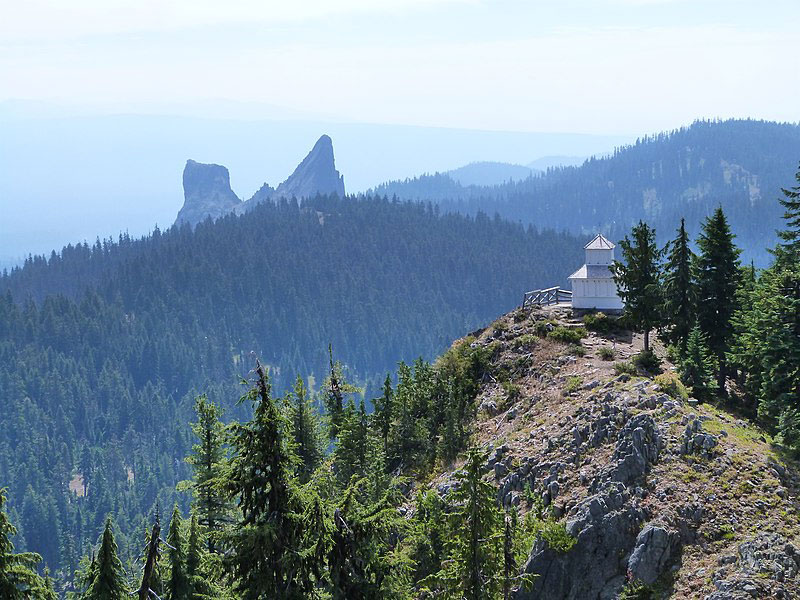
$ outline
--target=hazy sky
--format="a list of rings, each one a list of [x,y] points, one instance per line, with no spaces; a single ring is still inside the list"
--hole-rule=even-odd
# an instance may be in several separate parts
[[[800,121],[800,2],[796,0],[177,0],[4,0],[0,25],[0,101],[19,98],[91,105],[97,109],[139,112],[182,112],[233,117],[258,113],[352,121],[525,131],[558,131],[637,134],[680,126],[700,117],[750,117]]]

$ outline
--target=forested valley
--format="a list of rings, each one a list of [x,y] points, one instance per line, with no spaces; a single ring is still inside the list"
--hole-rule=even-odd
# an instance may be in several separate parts
[[[462,186],[445,174],[424,175],[403,181],[388,182],[375,188],[378,194],[437,202],[442,210],[474,214],[478,211],[497,213],[508,220],[586,235],[601,231],[611,239],[621,239],[640,218],[645,219],[661,234],[666,234],[681,217],[685,218],[690,236],[697,236],[701,221],[721,205],[738,235],[737,239],[746,261],[755,260],[758,266],[767,266],[770,258],[765,249],[776,242],[775,232],[780,226],[781,212],[774,200],[774,193],[793,175],[800,149],[800,125],[752,120],[727,120],[723,121],[698,121],[690,126],[638,139],[634,144],[618,148],[608,156],[591,157],[581,166],[548,169],[546,173],[497,186]]]
[[[176,493],[176,485],[192,475],[183,458],[191,452],[194,399],[201,394],[224,409],[224,421],[250,419],[251,403],[236,404],[241,377],[248,377],[259,357],[277,398],[294,388],[296,376],[303,379],[311,402],[318,406],[330,361],[329,346],[350,382],[365,389],[367,408],[399,361],[431,360],[457,338],[519,304],[523,290],[561,283],[580,261],[582,240],[567,235],[531,229],[486,216],[443,215],[429,205],[374,199],[322,197],[303,202],[264,203],[251,213],[153,233],[142,239],[120,238],[70,246],[48,257],[32,257],[0,280],[0,392],[5,416],[0,423],[0,486],[7,487],[7,511],[18,532],[12,537],[17,550],[36,550],[60,585],[69,580],[82,557],[88,556],[108,514],[113,514],[119,555],[127,569],[139,559],[143,530],[159,505],[165,518],[176,501],[187,515],[189,495]]]

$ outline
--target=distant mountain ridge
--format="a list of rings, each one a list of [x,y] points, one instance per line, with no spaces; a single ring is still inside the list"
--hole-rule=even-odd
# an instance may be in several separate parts
[[[720,204],[724,209],[746,258],[765,265],[768,257],[763,249],[775,243],[775,231],[780,225],[782,211],[777,201],[781,188],[792,182],[800,157],[800,125],[750,120],[722,121],[701,121],[671,132],[641,138],[633,144],[619,148],[610,156],[589,158],[579,166],[553,168],[540,175],[495,186],[461,185],[446,174],[423,175],[412,179],[388,182],[374,189],[374,193],[385,196],[436,202],[442,210],[471,214],[483,212],[526,224],[587,235],[599,231],[614,239],[622,238],[639,219],[646,220],[654,225],[661,239],[671,236],[683,216],[694,228]]]
[[[287,179],[274,189],[266,183],[248,200],[242,201],[231,189],[229,171],[222,165],[198,163],[191,159],[187,161],[183,175],[184,203],[177,216],[175,223],[179,225],[187,223],[193,226],[208,218],[216,219],[231,212],[240,213],[247,212],[259,203],[270,199],[287,198],[309,198],[319,195],[330,195],[345,196],[344,179],[336,169],[332,141],[328,135],[322,135],[309,153]]]
[[[518,181],[528,178],[538,171],[528,166],[509,163],[488,161],[482,161],[468,164],[453,170],[447,171],[447,175],[460,184],[465,186],[474,185],[497,185],[512,181]]]

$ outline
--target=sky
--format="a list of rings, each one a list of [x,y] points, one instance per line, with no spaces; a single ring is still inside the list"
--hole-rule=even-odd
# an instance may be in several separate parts
[[[800,3],[795,0],[344,0],[70,0],[3,0],[0,34],[0,101],[21,100],[69,106],[78,111],[182,114],[196,116],[305,119],[512,131],[570,132],[635,135],[674,128],[699,118],[754,117],[793,122],[800,120]]]

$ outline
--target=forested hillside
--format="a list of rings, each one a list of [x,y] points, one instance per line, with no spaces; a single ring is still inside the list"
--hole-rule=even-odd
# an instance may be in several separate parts
[[[267,365],[276,395],[287,389],[300,374],[314,393],[328,371],[328,344],[351,380],[375,390],[399,360],[435,356],[453,339],[517,305],[524,290],[559,283],[582,259],[582,239],[529,229],[494,218],[442,215],[425,205],[387,200],[319,198],[303,203],[264,203],[248,214],[160,231],[138,241],[128,238],[69,247],[47,259],[38,257],[0,279],[0,394],[4,415],[0,423],[0,487],[8,486],[10,519],[18,528],[16,547],[36,549],[52,571],[70,572],[87,553],[108,513],[114,513],[123,562],[129,563],[140,556],[144,520],[158,502],[163,509],[176,501],[175,485],[190,475],[182,458],[189,453],[193,400],[202,391],[226,408],[226,418],[248,418],[249,405],[234,406],[239,380],[253,368],[252,352]]]
[[[691,236],[698,232],[698,223],[721,204],[738,234],[738,242],[744,250],[744,258],[766,265],[769,258],[764,248],[776,242],[775,230],[779,228],[781,212],[776,200],[780,195],[780,186],[792,178],[800,152],[800,126],[752,120],[730,120],[719,122],[699,121],[686,128],[639,139],[635,144],[619,148],[610,156],[590,159],[581,166],[550,169],[542,175],[497,186],[462,186],[445,174],[424,175],[411,180],[390,182],[376,188],[375,193],[407,199],[423,199],[437,202],[442,209],[470,214],[482,211],[522,223],[586,234],[599,229],[613,239],[619,239],[640,219],[646,220],[661,234],[668,235],[681,217],[686,217]]]

